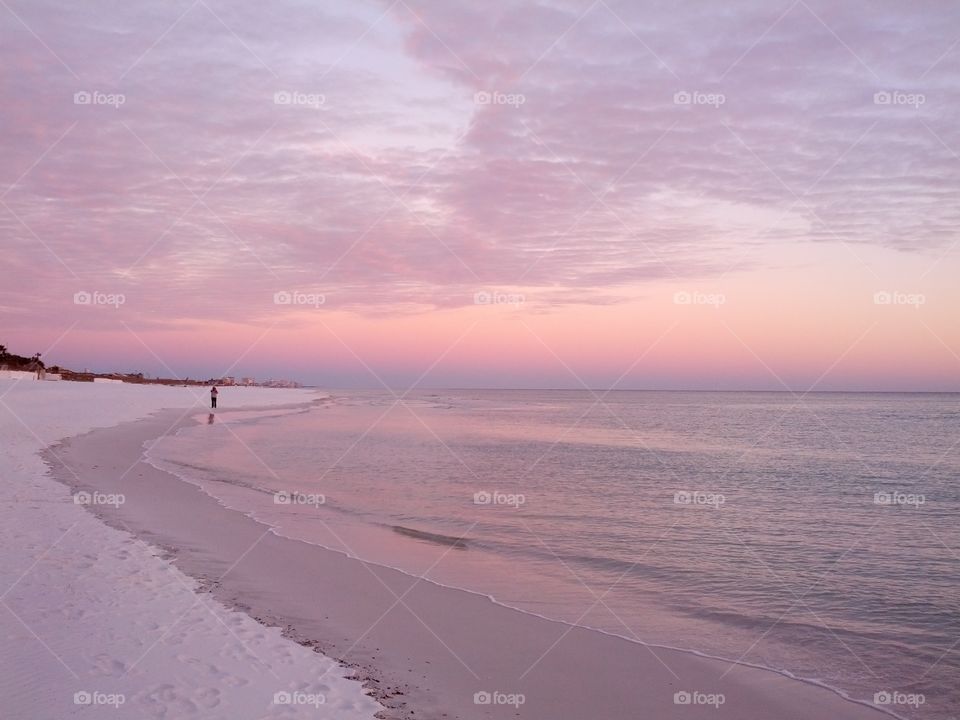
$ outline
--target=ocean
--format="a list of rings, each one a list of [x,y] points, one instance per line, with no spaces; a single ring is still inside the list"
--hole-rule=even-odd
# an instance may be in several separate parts
[[[283,534],[407,572],[428,581],[481,593],[506,606],[659,647],[677,648],[766,668],[824,685],[907,718],[954,718],[960,702],[960,395],[950,394],[514,391],[339,392],[306,409],[229,413],[230,393],[226,388],[219,413],[158,442],[149,449],[149,460]]]

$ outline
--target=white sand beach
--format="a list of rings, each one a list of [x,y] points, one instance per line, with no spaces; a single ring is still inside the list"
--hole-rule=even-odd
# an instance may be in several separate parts
[[[532,616],[491,602],[487,597],[444,587],[275,534],[251,518],[228,509],[196,487],[140,461],[145,443],[206,412],[203,389],[27,382],[0,386],[4,477],[2,580],[4,584],[0,676],[10,718],[81,716],[87,700],[118,705],[107,717],[310,718],[419,717],[574,719],[681,718],[693,717],[863,720],[889,717],[879,710],[845,700],[831,690],[765,670],[641,644]],[[315,396],[306,391],[232,389],[221,394],[221,411],[307,402]],[[74,503],[69,487],[101,502],[84,507]],[[354,670],[383,705],[376,704],[348,674]],[[676,693],[699,694],[705,702],[677,703]],[[53,480],[39,453],[43,453],[62,483]],[[349,671],[314,649],[343,661]],[[504,702],[483,702],[486,693]]]
[[[79,717],[139,718],[374,718],[380,707],[335,662],[282,636],[279,629],[262,626],[245,614],[225,607],[162,557],[162,551],[135,538],[131,533],[108,527],[74,500],[66,486],[52,479],[38,452],[63,438],[141,418],[162,408],[175,408],[178,415],[207,408],[205,388],[0,380],[0,542],[0,714],[6,720]],[[310,391],[238,388],[221,393],[221,406],[272,406],[310,400]]]

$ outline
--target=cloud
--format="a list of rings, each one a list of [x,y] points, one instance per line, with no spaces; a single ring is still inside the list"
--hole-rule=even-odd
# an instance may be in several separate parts
[[[469,287],[496,285],[540,287],[555,306],[567,302],[563,287],[582,288],[578,302],[612,302],[623,289],[652,280],[720,275],[758,244],[839,242],[921,251],[946,247],[956,239],[960,141],[955,103],[960,51],[953,48],[960,8],[859,4],[739,2],[732,4],[417,1],[358,4],[333,11],[305,2],[108,3],[97,5],[10,1],[0,38],[4,58],[0,227],[4,240],[0,306],[30,305],[38,317],[56,318],[74,291],[89,286],[128,294],[130,311],[143,322],[256,318],[277,288],[320,288],[352,309],[372,312],[469,304]],[[107,99],[76,105],[78,91]]]

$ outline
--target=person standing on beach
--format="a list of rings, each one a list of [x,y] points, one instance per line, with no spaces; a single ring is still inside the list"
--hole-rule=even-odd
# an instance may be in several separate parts
[[[210,391],[211,401],[211,409],[217,409],[217,401],[218,391],[215,385]]]

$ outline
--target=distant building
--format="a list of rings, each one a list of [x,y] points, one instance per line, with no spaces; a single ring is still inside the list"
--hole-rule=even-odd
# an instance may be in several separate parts
[[[266,387],[277,388],[300,388],[300,383],[290,380],[279,380],[269,379],[260,384]]]

